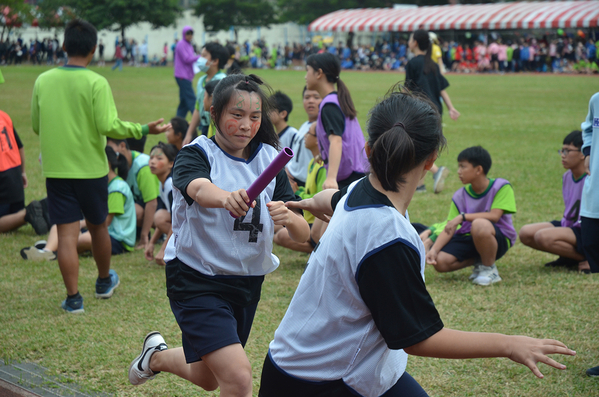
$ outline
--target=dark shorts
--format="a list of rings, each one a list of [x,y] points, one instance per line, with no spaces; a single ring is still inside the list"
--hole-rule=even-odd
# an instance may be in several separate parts
[[[456,234],[451,239],[441,250],[442,251],[454,256],[457,260],[461,262],[468,259],[480,257],[480,255],[476,249],[471,235],[464,235]],[[507,239],[495,224],[493,224],[496,233],[495,238],[498,245],[496,256],[496,260],[500,259],[507,252],[510,247],[510,244]]]
[[[576,238],[576,247],[575,247],[577,252],[584,256],[584,251],[582,243],[582,232],[581,227],[570,227],[570,228],[573,232]],[[549,222],[555,227],[562,227],[561,225],[561,221],[555,220]]]
[[[47,178],[46,184],[48,199],[48,207],[50,219],[52,224],[65,224],[75,222],[81,220],[81,213],[85,217],[86,221],[92,224],[97,225],[104,223],[108,214],[108,178],[106,176],[98,179],[69,179]]]
[[[111,254],[113,255],[117,255],[122,254],[128,252],[124,247],[121,242],[110,236],[111,244],[112,248],[111,249]]]
[[[581,227],[585,256],[593,273],[599,273],[599,219],[582,217]]]
[[[273,363],[268,353],[262,369],[261,383],[259,393],[259,397],[278,397],[282,396],[289,397],[353,397],[359,395],[347,386],[341,379],[335,381],[313,382],[294,377],[286,373]],[[420,385],[406,371],[393,387],[383,394],[382,397],[427,397],[428,395]]]
[[[258,303],[243,307],[235,305],[215,295],[203,295],[193,298],[179,301],[170,299],[171,308],[182,333],[182,343],[187,364],[200,361],[202,356],[232,344],[239,343],[244,347],[247,342]]]
[[[2,217],[6,215],[14,214],[25,208],[24,201],[20,201],[16,202],[7,204],[0,204],[0,217]]]
[[[162,200],[160,196],[158,197],[157,198],[157,206],[156,211],[160,210],[161,209],[167,209],[166,206]]]

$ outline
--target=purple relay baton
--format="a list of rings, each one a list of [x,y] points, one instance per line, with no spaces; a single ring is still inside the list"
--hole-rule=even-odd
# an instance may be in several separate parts
[[[246,191],[249,197],[249,201],[248,205],[252,203],[269,184],[294,156],[293,151],[287,147],[282,150]],[[237,218],[234,214],[230,212],[232,217]]]

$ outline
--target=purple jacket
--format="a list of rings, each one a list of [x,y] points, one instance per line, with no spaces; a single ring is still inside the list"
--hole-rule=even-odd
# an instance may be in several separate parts
[[[182,39],[178,41],[175,48],[174,61],[174,75],[176,78],[180,78],[192,81],[194,77],[193,66],[194,63],[200,56],[195,54],[192,44],[185,40],[186,31],[193,30],[190,26],[185,26],[182,31]]]

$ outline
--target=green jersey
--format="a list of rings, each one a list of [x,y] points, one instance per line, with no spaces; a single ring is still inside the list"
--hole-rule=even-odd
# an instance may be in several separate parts
[[[36,80],[33,91],[31,110],[32,124],[33,131],[40,136],[42,169],[44,176],[48,178],[87,179],[101,178],[108,174],[108,164],[105,152],[106,136],[121,139],[130,137],[138,139],[147,134],[149,130],[147,125],[143,126],[137,123],[125,122],[119,119],[110,86],[104,77],[86,68],[69,66],[55,68],[41,74]]]

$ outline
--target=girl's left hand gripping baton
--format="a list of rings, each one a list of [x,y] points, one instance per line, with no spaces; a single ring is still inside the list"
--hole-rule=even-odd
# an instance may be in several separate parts
[[[286,147],[281,151],[269,165],[246,191],[249,198],[248,206],[253,202],[268,185],[295,155],[290,148]],[[237,216],[230,212],[231,217],[237,218]]]

